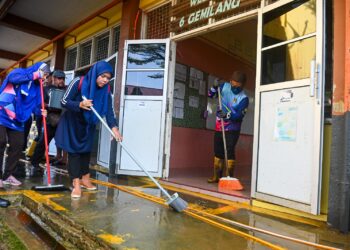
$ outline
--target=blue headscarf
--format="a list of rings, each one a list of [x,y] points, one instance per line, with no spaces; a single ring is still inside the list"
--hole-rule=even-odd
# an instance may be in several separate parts
[[[108,62],[100,61],[95,64],[92,67],[84,78],[82,84],[81,92],[83,96],[89,99],[93,100],[93,106],[96,110],[101,116],[106,116],[108,108],[108,104],[109,84],[107,84],[101,88],[97,86],[96,81],[98,77],[104,73],[110,73],[113,77],[113,70],[111,66]],[[92,111],[84,111],[84,116],[87,123],[93,125],[98,122],[98,118],[94,115]]]
[[[0,89],[0,93],[3,93],[4,89],[10,84],[19,86],[16,90],[16,98],[14,102],[12,102],[13,106],[13,110],[16,114],[16,119],[20,122],[24,122],[28,120],[31,114],[35,108],[39,106],[41,102],[40,95],[40,86],[34,83],[33,78],[33,73],[40,69],[47,73],[50,70],[46,63],[39,62],[25,69],[23,68],[18,68],[13,70],[9,74],[5,79]]]

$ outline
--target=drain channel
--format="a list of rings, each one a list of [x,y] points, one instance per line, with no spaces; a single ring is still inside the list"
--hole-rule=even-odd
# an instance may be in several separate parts
[[[11,231],[15,233],[19,240],[23,242],[27,249],[47,249],[64,250],[65,248],[45,231],[42,227],[35,222],[29,215],[19,208],[15,208],[9,209],[3,214],[3,221],[8,227]]]

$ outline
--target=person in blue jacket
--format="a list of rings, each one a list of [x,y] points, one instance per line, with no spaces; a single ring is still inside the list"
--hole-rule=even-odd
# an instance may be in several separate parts
[[[108,124],[118,140],[122,140],[121,134],[119,133],[117,121],[115,117],[109,83],[113,73],[112,67],[106,61],[100,61],[93,65],[86,76],[75,78],[69,85],[65,94],[62,99],[61,103],[66,109],[59,122],[55,136],[56,146],[68,152],[68,171],[73,183],[73,189],[71,195],[72,198],[81,198],[81,187],[91,190],[96,190],[96,187],[91,183],[89,170],[90,154],[93,145],[94,135],[96,125],[99,121],[90,108],[92,105],[102,117],[105,116]],[[83,100],[81,96],[85,96],[88,100]]]
[[[242,121],[247,110],[249,102],[249,99],[242,89],[246,81],[246,75],[240,71],[236,71],[232,74],[230,82],[225,82],[220,85],[216,82],[212,88],[208,92],[208,97],[213,98],[218,97],[218,88],[220,88],[222,107],[223,108],[216,113],[216,126],[214,138],[214,172],[213,177],[209,178],[207,182],[211,183],[218,182],[222,175],[233,177],[233,173],[235,162],[235,147],[239,139]],[[223,119],[226,143],[227,155],[228,160],[227,167],[224,172],[225,151],[223,143],[222,126],[221,119]]]
[[[5,184],[16,186],[21,185],[21,182],[12,175],[16,168],[16,166],[22,152],[24,141],[24,123],[30,118],[32,113],[39,115],[41,115],[41,103],[40,84],[38,79],[44,79],[49,74],[50,70],[47,64],[39,62],[26,69],[18,68],[11,71],[5,79],[0,88],[0,163],[2,163],[7,142],[9,145],[7,152],[8,156],[5,165],[4,173],[2,173],[2,168],[0,168],[0,188]]]

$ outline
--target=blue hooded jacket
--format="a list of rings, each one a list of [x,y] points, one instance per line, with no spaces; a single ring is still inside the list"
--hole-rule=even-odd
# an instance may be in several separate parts
[[[37,73],[38,70],[49,71],[48,67],[45,63],[39,62],[26,69],[18,68],[11,71],[4,81],[0,88],[0,125],[4,126],[17,131],[24,131],[24,122],[28,120],[33,112],[38,115],[41,115],[40,104],[41,106],[40,89],[40,85],[35,81],[40,77]]]

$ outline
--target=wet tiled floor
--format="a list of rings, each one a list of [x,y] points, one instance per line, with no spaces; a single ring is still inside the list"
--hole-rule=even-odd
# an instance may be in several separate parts
[[[246,204],[212,201],[187,193],[179,193],[181,198],[189,202],[190,210],[180,213],[175,212],[162,203],[160,191],[152,186],[149,182],[145,182],[140,178],[109,178],[103,174],[94,174],[94,178],[100,180],[95,182],[98,187],[97,191],[84,192],[82,198],[78,200],[71,200],[69,191],[64,192],[48,193],[40,192],[53,203],[46,203],[53,208],[60,207],[66,209],[57,212],[67,216],[109,244],[112,248],[125,249],[271,249],[316,249],[306,245],[270,236],[251,230],[242,229],[208,216],[202,212],[241,223],[245,225],[262,229],[314,243],[345,249],[350,249],[350,235],[345,235],[329,228],[324,224],[318,222],[312,223],[303,223],[285,218],[277,217],[261,212],[254,211]],[[4,195],[7,191],[27,189],[42,182],[42,178],[30,178],[25,180],[22,188],[11,188],[7,187],[5,192],[0,190],[0,195]],[[62,183],[69,187],[70,182],[67,177],[55,176],[53,183]],[[173,189],[168,191],[173,194]]]

